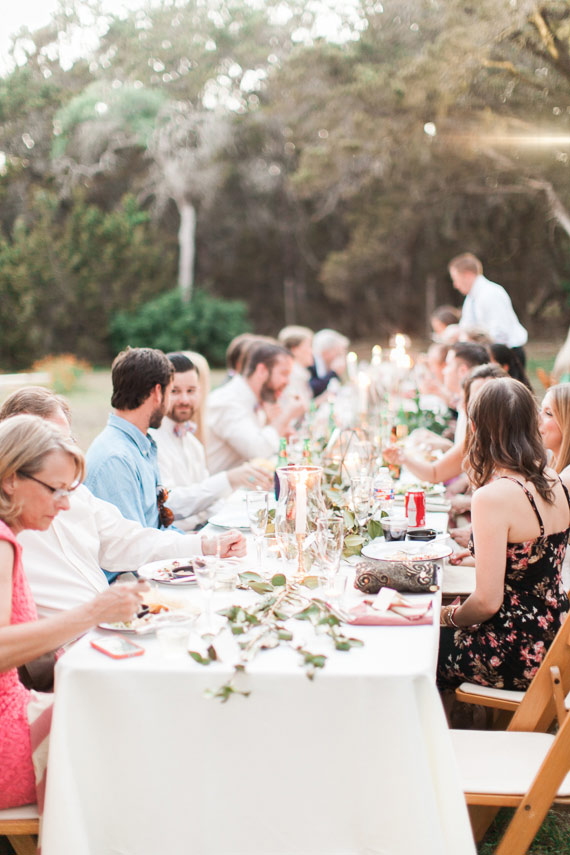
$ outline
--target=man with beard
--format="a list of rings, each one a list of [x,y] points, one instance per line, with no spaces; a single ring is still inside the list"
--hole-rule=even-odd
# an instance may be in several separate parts
[[[158,447],[158,459],[161,481],[169,490],[168,506],[174,513],[176,526],[184,530],[191,530],[206,519],[216,501],[226,496],[239,487],[258,488],[266,491],[271,488],[272,480],[267,472],[247,462],[229,470],[210,475],[207,469],[204,448],[193,432],[193,420],[200,407],[201,397],[200,381],[197,366],[183,353],[169,353],[168,357],[174,368],[173,384],[170,393],[170,407],[159,428],[150,432]]]
[[[112,366],[113,391],[111,404],[115,412],[109,416],[106,427],[94,440],[86,454],[87,472],[85,484],[94,495],[115,505],[127,519],[135,520],[143,525],[155,528],[166,527],[172,522],[172,516],[166,513],[161,495],[156,443],[148,433],[149,427],[158,428],[167,410],[174,368],[162,351],[148,348],[128,348],[116,357]]]
[[[286,408],[280,408],[278,400],[288,384],[294,359],[284,347],[266,342],[261,342],[250,349],[243,374],[234,376],[230,381],[212,392],[208,398],[207,426],[209,431],[207,449],[209,469],[214,473],[229,469],[257,457],[268,457],[278,452],[280,436],[289,436],[292,432],[292,424],[304,411],[304,404],[295,401]]]

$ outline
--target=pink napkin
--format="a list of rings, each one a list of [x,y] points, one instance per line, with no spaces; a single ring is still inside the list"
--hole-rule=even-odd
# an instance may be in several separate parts
[[[352,618],[348,623],[356,625],[376,625],[395,626],[428,625],[433,624],[433,611],[431,598],[427,601],[419,603],[403,596],[391,588],[382,588],[374,601],[366,600],[350,610]]]

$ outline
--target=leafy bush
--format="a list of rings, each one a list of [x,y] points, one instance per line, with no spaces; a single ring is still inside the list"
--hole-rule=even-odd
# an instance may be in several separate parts
[[[120,312],[112,320],[109,326],[110,339],[116,353],[128,345],[135,347],[156,347],[166,352],[180,350],[194,350],[204,355],[213,366],[224,365],[226,348],[232,338],[246,330],[248,326],[246,304],[240,300],[224,300],[208,294],[198,288],[189,303],[184,303],[178,290],[169,292],[144,304],[132,313]]]

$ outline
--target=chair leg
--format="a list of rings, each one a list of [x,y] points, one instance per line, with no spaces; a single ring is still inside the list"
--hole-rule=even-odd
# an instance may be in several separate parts
[[[8,835],[8,839],[12,847],[17,855],[36,855],[37,851],[37,837],[30,835],[17,835],[12,836]]]
[[[493,711],[493,715],[492,730],[506,730],[511,720],[513,715],[513,711],[499,709],[495,708]]]
[[[499,810],[499,807],[479,805],[468,805],[469,816],[475,841],[479,843],[482,839],[490,826]]]

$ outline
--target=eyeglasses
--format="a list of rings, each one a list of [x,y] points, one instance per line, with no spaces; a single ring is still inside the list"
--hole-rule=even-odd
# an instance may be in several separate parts
[[[164,528],[170,527],[174,520],[174,512],[169,508],[165,504],[168,499],[169,494],[166,488],[159,486],[157,489],[157,499],[159,518],[160,525]]]
[[[54,500],[58,500],[64,498],[68,498],[73,491],[79,486],[79,481],[68,489],[60,488],[56,488],[31,475],[24,472],[19,472],[19,476],[33,481],[41,485],[52,493]]]

